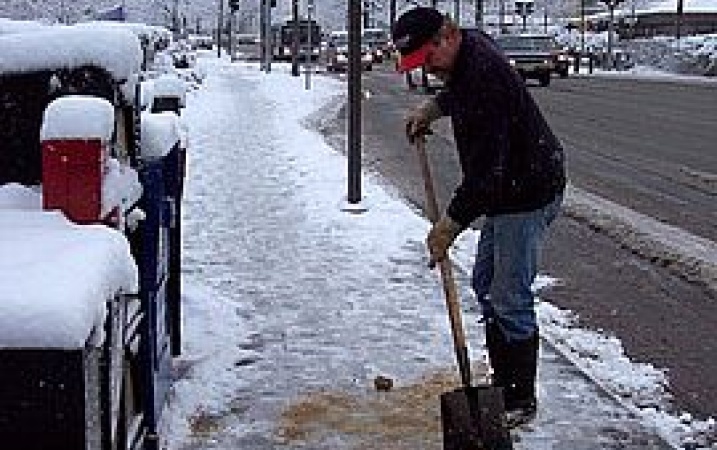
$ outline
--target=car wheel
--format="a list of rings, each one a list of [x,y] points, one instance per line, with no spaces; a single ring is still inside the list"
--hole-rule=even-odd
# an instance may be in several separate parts
[[[541,74],[539,78],[539,82],[540,86],[545,87],[549,86],[551,80],[550,73],[546,73],[548,74]]]

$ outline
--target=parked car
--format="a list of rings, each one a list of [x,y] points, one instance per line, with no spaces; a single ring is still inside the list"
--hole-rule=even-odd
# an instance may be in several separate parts
[[[326,53],[326,65],[327,71],[345,71],[348,69],[349,55],[348,31],[331,32]],[[374,59],[370,46],[361,43],[361,56],[360,60],[362,70],[367,71],[371,71],[373,67]]]
[[[386,59],[390,58],[390,44],[389,31],[381,28],[369,28],[362,30],[362,43],[368,46],[373,57],[373,62],[381,64]]]
[[[557,70],[556,60],[554,55],[555,45],[552,36],[537,34],[502,34],[495,36],[497,43],[504,52],[510,63],[521,76],[525,79],[537,79],[541,86],[549,86],[551,79],[551,74]]]

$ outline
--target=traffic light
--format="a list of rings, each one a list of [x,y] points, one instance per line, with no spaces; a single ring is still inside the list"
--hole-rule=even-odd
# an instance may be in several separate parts
[[[240,0],[229,0],[229,5],[231,10],[234,11],[238,10],[239,8],[239,6]]]

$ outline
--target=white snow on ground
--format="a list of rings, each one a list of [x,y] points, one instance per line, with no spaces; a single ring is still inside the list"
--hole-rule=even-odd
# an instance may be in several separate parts
[[[346,91],[342,82],[316,76],[312,91],[303,90],[303,79],[290,77],[278,64],[271,75],[261,74],[255,66],[200,59],[200,67],[207,72],[206,88],[189,94],[186,115],[191,143],[185,215],[185,349],[177,369],[177,380],[164,424],[172,449],[184,448],[191,440],[191,421],[248,406],[233,402],[244,389],[266,389],[267,404],[283,404],[288,399],[273,397],[284,388],[291,393],[327,380],[310,374],[337,370],[336,364],[350,366],[350,359],[375,361],[355,375],[363,382],[382,371],[403,379],[412,376],[396,368],[396,356],[407,360],[406,349],[424,359],[411,365],[414,371],[452,360],[438,279],[427,279],[434,286],[424,293],[426,281],[422,272],[407,271],[406,288],[376,292],[371,284],[389,276],[384,272],[401,263],[414,265],[429,224],[399,199],[387,193],[369,174],[364,179],[364,203],[369,211],[358,216],[341,211],[346,189],[346,159],[329,148],[319,135],[302,127],[302,120]],[[572,314],[541,302],[539,313],[546,336],[640,417],[675,446],[708,431],[714,432],[714,421],[696,422],[687,415],[676,417],[667,412],[669,399],[662,370],[628,361],[617,339],[577,328]],[[297,366],[261,371],[261,349],[284,345],[284,352],[303,346],[320,346],[322,333],[339,333],[345,322],[359,319],[353,326],[356,334],[397,340],[404,347],[391,353],[370,354],[359,337],[347,338],[339,361],[320,359],[319,347]],[[424,329],[418,330],[406,316],[403,323],[390,316],[357,315],[364,310],[345,311],[336,304],[338,295],[390,311],[408,307]],[[315,296],[325,296],[324,310],[285,310],[294,298],[307,290]],[[229,431],[240,435],[265,432],[274,425],[271,417],[260,416]],[[459,241],[454,256],[460,266],[468,267],[476,237],[466,232]],[[275,223],[289,222],[297,228],[288,235],[273,235],[274,226],[264,216],[273,215]],[[400,334],[403,325],[407,333],[426,333],[427,340],[414,343]],[[307,313],[313,316],[319,329],[304,328]],[[226,231],[233,241],[213,242],[213,237]],[[227,109],[226,98],[238,91],[236,105]],[[251,275],[235,271],[234,267],[255,268]],[[332,265],[332,249],[344,250]],[[553,282],[549,277],[541,276],[540,286]],[[287,255],[274,254],[271,249],[292,251]],[[268,353],[288,363],[283,353]],[[599,414],[593,419],[601,424],[605,417]],[[293,274],[288,278],[282,283],[281,273]]]

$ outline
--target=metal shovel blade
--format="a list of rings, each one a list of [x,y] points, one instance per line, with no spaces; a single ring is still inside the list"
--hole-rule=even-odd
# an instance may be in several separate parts
[[[513,445],[507,425],[503,401],[502,388],[485,385],[481,386],[464,387],[442,394],[440,400],[444,450],[513,450]]]

